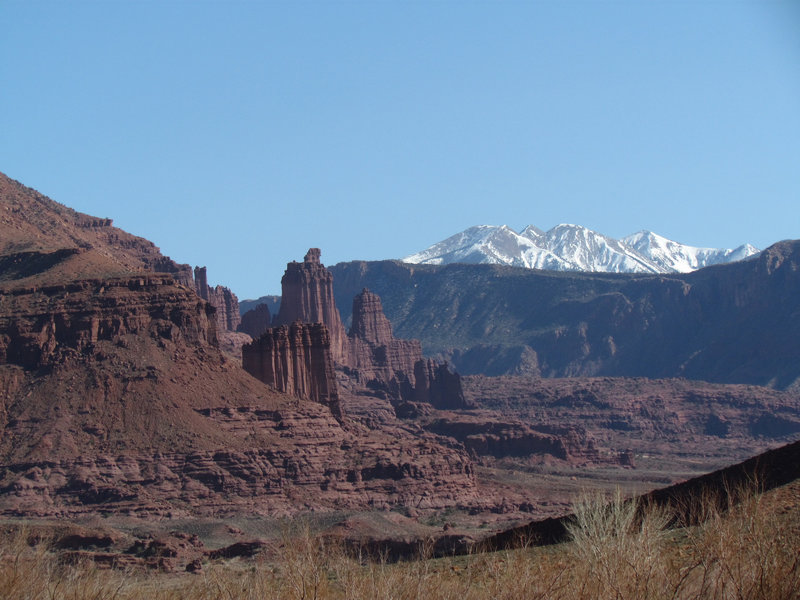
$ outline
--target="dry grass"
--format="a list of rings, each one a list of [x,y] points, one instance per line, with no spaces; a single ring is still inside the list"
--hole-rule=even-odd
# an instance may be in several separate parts
[[[734,506],[709,500],[702,524],[670,529],[666,526],[675,518],[666,510],[627,502],[618,494],[611,498],[584,498],[575,504],[575,517],[569,528],[571,541],[556,547],[523,549],[443,559],[428,559],[425,547],[419,560],[394,564],[362,558],[335,543],[303,531],[284,540],[277,558],[207,565],[200,576],[100,570],[90,564],[64,565],[44,540],[33,544],[24,530],[0,545],[0,598],[35,600],[73,599],[166,600],[189,598],[198,600],[291,599],[486,599],[693,599],[777,600],[800,598],[799,542],[797,529],[784,529],[765,508],[762,495],[750,493]]]

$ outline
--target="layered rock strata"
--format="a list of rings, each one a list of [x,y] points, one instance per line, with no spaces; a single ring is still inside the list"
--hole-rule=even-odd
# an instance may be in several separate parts
[[[276,393],[222,358],[215,344],[216,325],[210,305],[168,276],[151,276],[114,280],[94,280],[31,288],[3,288],[0,295],[2,352],[0,372],[0,513],[10,515],[87,515],[97,512],[161,515],[292,514],[299,510],[361,509],[410,505],[431,508],[480,503],[470,459],[459,446],[442,444],[443,437],[413,435],[400,428],[378,432],[346,430],[337,420],[335,396],[328,394],[329,407]],[[328,347],[323,325],[294,327],[296,352],[306,345]],[[320,367],[312,360],[302,367],[311,373]]]
[[[216,319],[219,331],[237,331],[241,322],[238,299],[229,288],[218,285],[212,288],[207,282],[207,272],[206,267],[194,267],[194,284],[197,294],[212,305],[216,311]]]
[[[381,296],[397,335],[420,339],[427,354],[445,358],[463,375],[528,375],[552,378],[596,376],[664,378],[675,377],[724,383],[743,383],[783,389],[800,389],[800,317],[797,300],[800,295],[800,240],[777,242],[756,257],[730,264],[709,267],[687,274],[649,275],[547,272],[491,265],[408,265],[394,261],[342,263],[330,268],[335,278],[337,301],[348,300],[366,285]]]
[[[439,445],[431,438],[414,440],[399,430],[393,435],[348,435],[324,407],[310,403],[273,409],[262,406],[217,407],[197,409],[196,417],[221,430],[232,442],[226,447],[179,452],[160,451],[94,452],[79,457],[0,465],[0,515],[88,515],[100,509],[106,512],[177,517],[181,515],[221,516],[243,512],[259,515],[291,515],[300,510],[341,510],[387,508],[404,505],[424,509],[479,503],[472,463],[460,450]],[[248,447],[240,442],[255,435],[255,439],[273,440]]]
[[[238,327],[239,332],[245,333],[255,340],[266,332],[270,327],[272,318],[269,308],[266,304],[259,304],[255,307],[241,315],[241,321]]]
[[[342,425],[329,407],[276,392],[224,357],[218,346],[216,312],[185,281],[149,271],[144,265],[167,261],[155,247],[100,220],[90,220],[0,177],[0,380],[0,513],[15,515],[61,515],[109,513],[139,515],[293,514],[300,511],[383,508],[399,506],[440,507],[481,505],[472,464],[462,445],[400,425],[376,431]],[[300,326],[300,345],[325,346],[322,326]],[[311,373],[318,369],[313,359],[303,367]]]
[[[449,371],[448,367],[423,358],[420,343],[415,340],[399,340],[394,338],[390,323],[383,313],[380,297],[366,289],[354,297],[351,329],[346,335],[333,294],[333,277],[320,261],[320,249],[312,248],[307,252],[303,263],[293,262],[289,263],[282,281],[281,309],[275,321],[279,324],[286,324],[290,319],[305,323],[323,323],[329,331],[332,358],[335,364],[346,371],[347,377],[363,388],[353,393],[363,395],[366,388],[395,403],[407,401],[426,402],[440,408],[462,408],[466,406],[458,375]],[[267,378],[265,381],[281,389],[281,382]],[[281,361],[272,356],[264,356],[263,361],[270,362]],[[324,387],[332,387],[336,382],[325,382]],[[251,356],[248,361],[260,362]],[[280,360],[288,364],[289,357]]]
[[[354,375],[373,387],[383,387],[399,401],[425,402],[442,409],[467,408],[458,374],[451,372],[446,365],[423,357],[420,343],[416,340],[399,340],[394,338],[390,323],[384,314],[380,297],[365,288],[353,300],[352,325],[348,334],[349,350],[346,366],[354,371]]]
[[[269,329],[255,341],[242,347],[242,356],[243,366],[246,371],[260,380],[273,386],[278,390],[297,397],[313,401],[328,407],[336,418],[341,419],[342,415],[331,353],[330,337],[326,325],[295,322],[290,325]]]
[[[0,364],[9,363],[31,369],[63,360],[65,353],[91,354],[98,341],[116,339],[124,335],[148,335],[183,343],[216,344],[216,325],[211,307],[166,275],[144,275],[125,278],[85,280],[32,288],[19,288],[0,293]]]
[[[287,325],[296,321],[307,323],[324,323],[329,331],[333,361],[342,363],[346,355],[346,337],[345,330],[335,303],[333,292],[333,276],[320,262],[321,251],[317,248],[310,248],[302,263],[290,262],[281,281],[282,289],[281,304],[274,325]]]

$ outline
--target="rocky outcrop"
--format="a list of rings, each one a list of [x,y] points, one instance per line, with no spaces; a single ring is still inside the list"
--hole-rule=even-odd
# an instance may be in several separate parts
[[[335,303],[333,292],[333,276],[320,262],[321,251],[317,248],[310,248],[302,263],[290,262],[281,281],[282,291],[280,310],[275,320],[275,325],[287,325],[296,321],[307,323],[324,323],[329,331],[332,356],[335,362],[342,363],[346,355],[346,337],[345,330]]]
[[[399,429],[394,435],[355,436],[345,433],[328,411],[309,402],[303,406],[268,410],[261,406],[198,409],[198,417],[224,432],[233,443],[244,438],[274,440],[248,448],[232,443],[228,448],[200,449],[185,453],[130,451],[123,453],[92,452],[82,457],[67,459],[53,457],[45,461],[0,466],[0,515],[86,515],[98,511],[143,516],[216,516],[246,512],[252,515],[289,515],[305,509],[346,510],[411,506],[424,509],[479,502],[472,465],[462,451],[437,444],[431,437],[413,440]]]
[[[795,439],[800,431],[800,403],[796,394],[755,386],[714,384],[680,379],[658,380],[621,378],[572,378],[550,379],[515,376],[494,377],[468,376],[462,379],[468,399],[483,410],[527,424],[538,433],[558,436],[567,446],[571,457],[589,462],[615,461],[623,465],[639,464],[642,457],[650,470],[674,473],[680,464],[682,469],[709,470],[741,458],[756,449]],[[602,441],[603,449],[586,446],[590,439]]]
[[[426,402],[439,409],[461,409],[470,407],[465,399],[459,375],[449,370],[447,363],[439,363],[431,359],[423,359],[416,362],[414,367],[415,383],[414,395],[417,402]]]
[[[352,324],[348,336],[366,342],[374,347],[392,344],[395,340],[392,334],[391,324],[384,314],[380,297],[365,288],[354,297],[352,309]]]
[[[266,332],[270,327],[272,318],[267,304],[258,304],[256,307],[244,313],[241,317],[241,321],[238,327],[238,331],[245,333],[254,339],[256,339]]]
[[[83,253],[90,251],[102,259],[95,262],[92,269],[87,269],[85,264],[61,275],[67,276],[106,276],[110,273],[146,271],[171,274],[176,283],[193,288],[191,266],[184,264],[178,264],[162,254],[152,242],[113,226],[112,219],[99,218],[75,211],[0,173],[0,228],[3,234],[0,238],[0,255],[28,251],[47,253],[57,250],[77,250]]]
[[[213,310],[185,288],[176,284],[172,278],[164,275],[144,275],[137,277],[101,280],[86,280],[42,287],[15,289],[0,294],[0,364],[9,363],[31,369],[63,360],[65,353],[91,354],[98,341],[111,341],[128,334],[149,336],[180,342],[213,345],[217,343]]]
[[[439,409],[458,409],[467,407],[458,374],[451,372],[446,365],[423,357],[421,347],[417,340],[398,340],[394,338],[390,323],[384,314],[380,298],[366,288],[353,299],[352,325],[348,334],[349,348],[347,367],[353,369],[354,375],[372,387],[383,387],[397,402],[406,401],[428,403]]]
[[[241,321],[239,309],[238,298],[229,288],[218,285],[213,288],[208,285],[206,267],[199,267],[194,268],[194,284],[197,294],[212,305],[216,311],[216,319],[219,331],[237,331]]]
[[[497,458],[510,457],[529,457],[533,455],[548,455],[565,461],[571,458],[563,439],[559,436],[537,432],[522,423],[510,421],[497,421],[496,417],[487,419],[485,415],[477,416],[440,416],[425,424],[426,430],[441,435],[446,435],[462,442],[469,451],[478,456],[492,456]]]
[[[450,372],[448,367],[423,358],[420,344],[415,340],[398,340],[393,337],[391,325],[383,312],[380,297],[364,288],[353,300],[352,325],[346,336],[333,295],[333,277],[320,261],[320,249],[312,248],[307,253],[303,263],[292,262],[288,264],[282,283],[281,308],[275,322],[286,323],[289,318],[302,323],[322,323],[327,327],[330,338],[331,355],[335,365],[346,371],[348,396],[376,393],[396,404],[404,401],[427,402],[439,408],[462,408],[466,406],[458,375]],[[255,344],[248,352],[254,364],[260,361],[251,354],[257,352]],[[271,354],[262,360],[270,363],[277,359]],[[264,381],[272,382],[272,375],[267,375]]]
[[[373,389],[379,388],[397,401],[404,400],[411,400],[415,398],[415,364],[422,360],[421,345],[415,340],[398,340],[393,337],[390,323],[383,313],[379,297],[365,289],[353,299],[353,316],[352,325],[348,335],[348,353],[343,364],[348,370],[348,374],[358,382]]]
[[[270,329],[255,341],[242,347],[242,359],[244,369],[253,376],[282,392],[318,403],[328,407],[336,418],[341,419],[342,415],[331,353],[330,337],[326,326],[320,323],[311,324],[298,322]]]
[[[197,293],[168,274],[153,272],[145,266],[164,259],[155,246],[102,222],[91,221],[0,176],[0,514],[50,516],[112,514],[170,516],[290,515],[306,511],[363,510],[409,506],[435,508],[482,505],[471,461],[461,445],[398,423],[378,431],[342,424],[335,417],[335,395],[294,378],[296,389],[330,405],[301,400],[270,388],[224,357],[218,346],[216,311]],[[331,379],[330,347],[322,324],[284,327],[285,337],[274,341],[308,373],[326,372],[321,380]]]
[[[260,304],[265,304],[273,317],[276,316],[280,309],[280,305],[281,295],[266,295],[255,299],[239,300],[240,312],[244,317],[244,314],[255,308]]]

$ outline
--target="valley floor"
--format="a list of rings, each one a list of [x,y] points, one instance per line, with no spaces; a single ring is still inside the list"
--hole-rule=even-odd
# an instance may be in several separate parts
[[[203,599],[306,598],[456,598],[463,600],[483,598],[626,599],[631,598],[787,599],[800,598],[800,480],[762,494],[747,493],[741,503],[717,512],[709,501],[703,524],[685,527],[667,527],[670,515],[656,508],[637,512],[636,507],[617,498],[578,500],[570,542],[548,547],[529,546],[514,550],[438,559],[427,558],[430,549],[422,545],[418,559],[397,563],[365,558],[326,537],[313,536],[308,530],[284,530],[282,536],[253,558],[204,561],[195,573],[165,573],[155,570],[109,569],[55,552],[47,540],[33,534],[33,529],[5,523],[0,548],[0,597],[9,599],[96,598],[171,600],[181,598]]]

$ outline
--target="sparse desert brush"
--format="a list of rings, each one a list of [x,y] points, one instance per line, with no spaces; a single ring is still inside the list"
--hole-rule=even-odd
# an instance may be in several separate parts
[[[800,598],[800,542],[797,531],[785,528],[774,520],[775,514],[767,510],[763,494],[748,488],[728,489],[721,498],[712,494],[706,505],[713,508],[705,515],[702,525],[686,528],[688,550],[684,568],[687,585],[697,597],[716,599],[755,600],[786,600]]]
[[[600,496],[583,496],[573,505],[574,517],[566,526],[572,542],[565,547],[569,566],[571,598],[674,598],[678,583],[671,554],[668,550],[670,515],[665,509],[654,506],[645,506],[634,500],[625,500],[618,489],[610,499]]]
[[[101,571],[92,563],[84,561],[76,564],[64,564],[57,554],[50,552],[50,541],[33,536],[26,528],[22,527],[11,532],[0,541],[0,598],[11,600],[101,600],[118,598],[125,584],[123,574],[118,572]]]
[[[708,494],[693,513],[692,525],[676,526],[676,514],[687,513],[623,499],[619,492],[611,498],[582,498],[574,505],[574,517],[568,527],[571,540],[549,548],[529,547],[457,557],[431,558],[429,547],[421,546],[419,559],[396,563],[367,557],[329,538],[313,535],[306,526],[287,532],[271,551],[252,561],[237,560],[208,564],[200,575],[113,571],[99,569],[90,563],[64,564],[44,541],[31,545],[31,538],[24,531],[0,542],[0,598],[12,600],[99,599],[132,600],[381,599],[402,600],[425,599],[464,600],[496,599],[613,600],[655,599],[764,600],[800,599],[800,565],[797,524],[789,530],[777,525],[762,495],[754,491]]]

